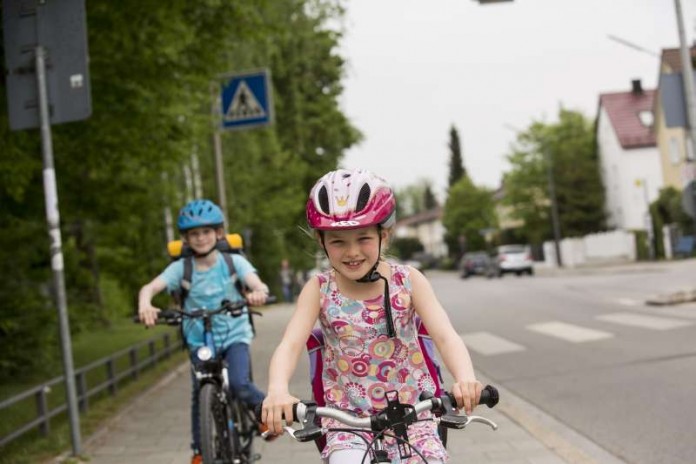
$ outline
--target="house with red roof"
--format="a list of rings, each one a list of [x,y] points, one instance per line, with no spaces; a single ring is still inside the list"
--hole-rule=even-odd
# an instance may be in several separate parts
[[[614,229],[635,230],[648,228],[648,211],[649,203],[655,200],[664,183],[660,155],[653,130],[654,122],[653,110],[656,91],[643,89],[640,80],[633,80],[631,90],[600,94],[596,130],[597,145],[606,198],[605,206],[608,225]]]

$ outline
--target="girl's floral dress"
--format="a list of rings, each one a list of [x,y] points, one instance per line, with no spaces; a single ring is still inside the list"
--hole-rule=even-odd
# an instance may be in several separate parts
[[[339,292],[335,278],[335,270],[330,270],[318,275],[320,286],[321,310],[319,318],[325,341],[323,379],[324,393],[327,406],[347,409],[364,416],[373,414],[386,406],[385,391],[396,390],[402,403],[416,404],[422,391],[435,392],[435,384],[427,369],[418,341],[408,267],[391,263],[391,277],[389,283],[389,291],[396,336],[393,340],[387,337],[384,296],[362,301],[350,299]],[[446,462],[447,454],[438,436],[436,424],[431,421],[415,422],[408,430],[409,442],[427,458]],[[327,444],[321,455],[326,459],[330,453],[339,449],[366,448],[365,441],[351,433],[343,432],[330,432],[327,436]],[[398,462],[399,453],[393,438],[386,438],[385,443],[390,459]],[[332,419],[323,419],[323,426],[341,428],[346,426]],[[413,457],[403,462],[413,464],[423,462],[414,452]],[[424,413],[421,418],[428,417],[430,413]]]

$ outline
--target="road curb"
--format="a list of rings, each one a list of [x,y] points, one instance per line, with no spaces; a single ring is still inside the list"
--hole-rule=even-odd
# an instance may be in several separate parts
[[[497,386],[497,382],[492,381],[478,371],[477,376],[478,380],[485,384],[492,383],[498,388],[501,400],[496,409],[529,433],[568,464],[627,464],[627,463],[579,433],[530,403],[505,388]]]

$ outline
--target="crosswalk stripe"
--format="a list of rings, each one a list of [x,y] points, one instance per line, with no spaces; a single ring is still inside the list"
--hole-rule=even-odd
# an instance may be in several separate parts
[[[474,332],[476,333],[460,334],[468,349],[472,350],[482,355],[491,356],[506,353],[524,351],[525,347],[487,332]]]
[[[625,325],[639,327],[656,330],[668,330],[692,325],[692,322],[671,318],[651,316],[631,313],[611,313],[595,317],[600,320]]]
[[[575,343],[580,343],[610,338],[615,336],[611,333],[597,330],[557,321],[548,322],[533,324],[526,326],[526,329]]]

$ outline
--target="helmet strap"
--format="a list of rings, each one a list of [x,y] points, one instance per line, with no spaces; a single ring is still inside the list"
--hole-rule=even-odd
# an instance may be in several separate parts
[[[389,338],[395,338],[396,333],[391,308],[388,279],[380,274],[377,269],[380,260],[379,257],[377,261],[373,266],[364,276],[356,280],[356,282],[363,283],[372,283],[382,279],[384,282],[384,306],[387,323],[387,334]],[[381,254],[382,233],[382,226],[378,224],[378,246],[379,254]],[[322,231],[320,231],[320,237],[321,243],[327,257],[329,256],[324,241],[324,235]]]
[[[356,282],[365,283],[370,283],[375,282],[381,279],[384,281],[384,306],[387,323],[387,334],[389,338],[393,338],[396,336],[394,323],[391,309],[388,279],[380,274],[377,269],[380,260],[379,257],[377,261],[373,266],[364,276],[356,280]],[[381,255],[381,246],[382,238],[381,233],[382,229],[381,225],[378,225],[379,252]]]
[[[386,316],[387,328],[387,334],[389,338],[394,338],[396,335],[394,323],[391,309],[389,287],[389,283],[388,279],[380,274],[377,270],[378,261],[374,266],[373,269],[364,276],[356,281],[357,282],[366,283],[375,282],[381,279],[384,281],[384,308]]]
[[[195,253],[194,251],[194,257],[199,258],[204,258],[208,256],[214,251],[215,251],[217,247],[217,243],[216,242],[207,252],[199,253]]]

